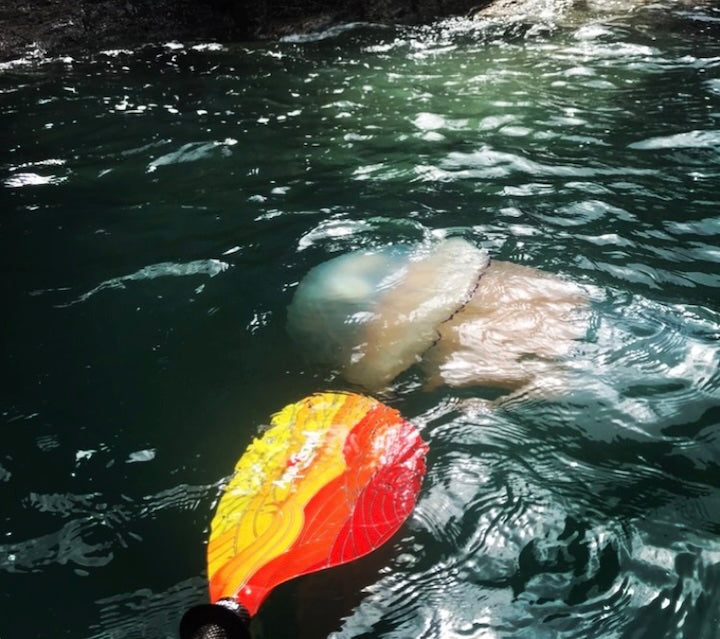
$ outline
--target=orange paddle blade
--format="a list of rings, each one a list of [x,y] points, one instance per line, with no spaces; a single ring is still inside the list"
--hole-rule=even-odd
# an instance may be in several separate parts
[[[270,591],[277,585],[300,575],[341,564],[371,552],[391,537],[406,519],[414,506],[424,472],[427,447],[414,426],[402,418],[398,412],[367,396],[341,393],[321,393],[289,405],[272,418],[270,429],[252,443],[237,463],[235,471],[220,500],[212,523],[207,555],[211,602],[233,597],[254,615]]]

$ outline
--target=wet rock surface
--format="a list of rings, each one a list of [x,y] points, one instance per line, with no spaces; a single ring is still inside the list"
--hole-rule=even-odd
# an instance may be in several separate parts
[[[35,52],[57,55],[66,55],[116,46],[125,46],[164,39],[213,37],[230,38],[239,30],[231,16],[208,3],[179,0],[159,0],[152,2],[145,0],[110,0],[67,3],[60,0],[0,0],[0,60],[16,58]]]
[[[105,49],[176,40],[186,42],[214,40],[224,42],[276,39],[285,35],[318,31],[336,24],[356,21],[389,24],[420,24],[451,16],[465,16],[481,20],[510,18],[529,23],[544,21],[586,20],[616,12],[632,11],[640,6],[649,4],[650,0],[367,0],[360,2],[345,0],[298,0],[294,2],[230,0],[82,0],[72,3],[56,0],[0,0],[0,61],[31,56],[62,56]],[[692,4],[693,0],[678,0],[678,4]]]
[[[322,2],[305,0],[291,3],[268,0],[252,3],[235,0],[86,0],[70,4],[61,0],[0,0],[0,60],[7,60],[40,52],[52,55],[71,55],[77,52],[171,40],[196,41],[205,40],[236,41],[275,38],[291,33],[310,32],[344,21],[362,21],[411,24],[430,21],[438,17],[466,14],[479,6],[477,0],[454,0],[447,2],[428,0],[368,0],[364,2]],[[490,3],[481,1],[480,7]]]

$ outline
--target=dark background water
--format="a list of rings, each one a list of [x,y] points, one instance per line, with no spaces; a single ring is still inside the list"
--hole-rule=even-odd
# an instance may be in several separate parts
[[[360,26],[319,39],[248,46],[156,46],[32,64],[6,64],[0,73],[0,178],[4,372],[0,400],[4,426],[0,460],[0,637],[172,638],[182,611],[205,598],[204,543],[216,496],[237,458],[271,413],[309,393],[344,386],[331,372],[304,364],[285,333],[285,309],[306,270],[340,252],[442,234],[460,234],[505,259],[541,268],[581,283],[593,299],[592,331],[576,356],[573,384],[562,396],[541,400],[520,396],[489,408],[489,389],[423,391],[418,372],[410,371],[387,400],[419,425],[430,444],[429,470],[415,514],[397,537],[375,557],[278,588],[257,617],[258,637],[358,637],[717,637],[720,623],[720,384],[719,361],[720,14],[715,7],[670,4],[529,28],[521,24],[447,22],[413,31]]]

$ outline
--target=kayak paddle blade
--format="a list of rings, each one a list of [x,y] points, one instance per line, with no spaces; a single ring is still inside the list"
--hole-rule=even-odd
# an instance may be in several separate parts
[[[207,565],[211,601],[236,600],[252,617],[274,587],[298,576],[341,564],[367,554],[387,541],[400,527],[414,507],[425,470],[426,445],[415,427],[395,410],[370,397],[356,394],[327,392],[310,396],[274,414],[269,429],[251,444],[236,465],[235,470],[220,499],[212,525],[207,551]]]

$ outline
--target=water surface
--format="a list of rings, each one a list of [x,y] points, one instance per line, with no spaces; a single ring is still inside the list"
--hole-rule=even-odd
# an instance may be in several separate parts
[[[496,393],[485,388],[423,390],[420,373],[408,370],[386,399],[419,425],[430,445],[429,468],[416,512],[392,543],[375,557],[278,588],[257,618],[257,637],[413,638],[496,637],[716,637],[720,620],[720,276],[720,14],[715,7],[667,3],[627,12],[540,24],[450,21],[415,30],[356,25],[317,37],[258,45],[170,44],[2,67],[0,74],[0,130],[5,131],[0,166],[4,379],[0,392],[4,439],[1,450],[0,637],[172,638],[182,611],[205,598],[204,538],[219,490],[237,458],[271,413],[313,391],[345,388],[332,371],[304,363],[285,332],[285,311],[298,282],[311,267],[350,250],[459,234],[499,258],[546,270],[581,284],[592,298],[591,331],[577,349],[571,387],[546,400],[522,394],[489,406]]]

